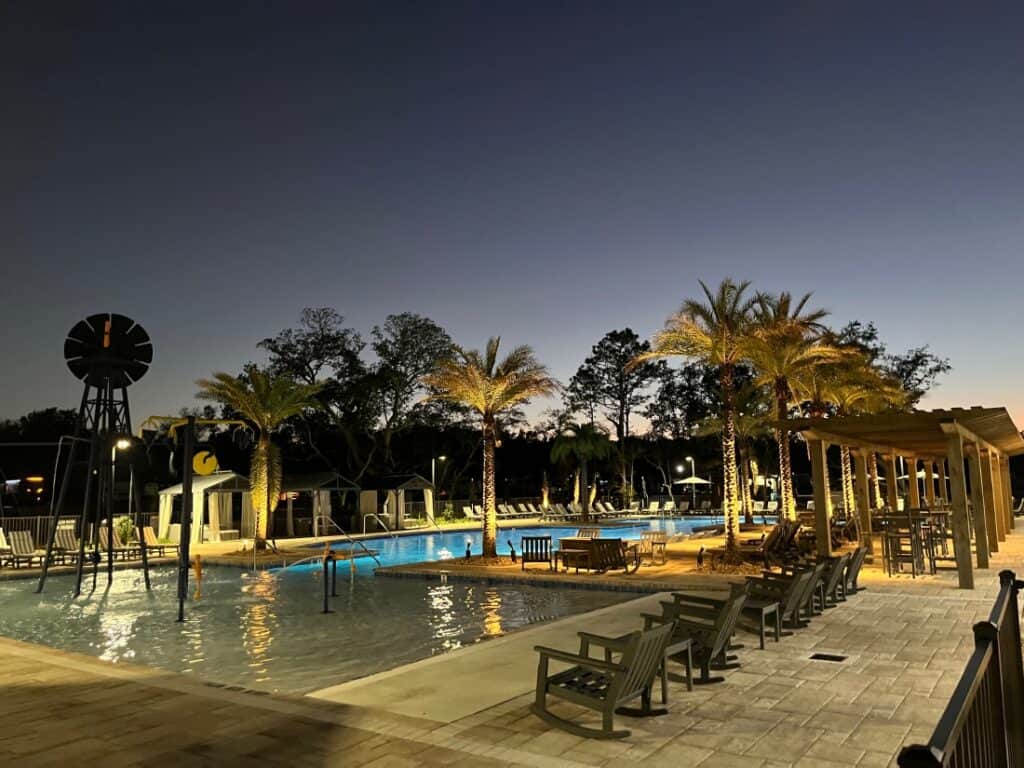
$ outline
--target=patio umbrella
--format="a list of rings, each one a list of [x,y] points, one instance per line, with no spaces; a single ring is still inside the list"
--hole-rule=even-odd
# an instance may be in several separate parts
[[[673,481],[673,485],[698,485],[711,484],[710,481],[694,476],[683,479]]]

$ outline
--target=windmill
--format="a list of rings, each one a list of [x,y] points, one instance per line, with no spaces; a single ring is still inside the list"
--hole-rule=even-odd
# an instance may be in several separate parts
[[[64,509],[78,453],[83,445],[89,445],[84,497],[77,523],[79,535],[75,597],[80,594],[84,566],[87,559],[92,563],[94,585],[100,560],[100,527],[103,520],[107,520],[107,560],[108,582],[113,578],[113,537],[114,485],[118,450],[126,450],[133,444],[127,388],[145,375],[152,360],[153,352],[150,337],[143,327],[124,315],[109,313],[90,315],[72,326],[64,345],[65,361],[74,376],[83,382],[83,392],[61,485],[53,504],[45,557],[37,591],[43,590],[54,551],[58,524]],[[139,538],[146,588],[150,588],[148,560],[144,537],[139,526]],[[140,485],[132,481],[135,508],[138,515],[142,513]],[[135,455],[130,463],[133,480],[135,473]]]

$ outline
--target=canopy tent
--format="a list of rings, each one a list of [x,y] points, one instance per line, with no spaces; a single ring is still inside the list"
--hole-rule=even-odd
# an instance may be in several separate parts
[[[194,477],[192,481],[192,505],[191,542],[199,542],[204,540],[220,541],[224,538],[251,538],[254,532],[255,519],[248,478],[233,472],[218,472],[208,475]],[[163,489],[159,492],[158,536],[165,539],[178,539],[178,525],[171,525],[174,498],[183,494],[183,485],[179,483]],[[232,496],[240,493],[242,501],[241,529],[233,529],[233,509]]]
[[[434,525],[434,506],[433,502],[434,486],[430,481],[417,474],[408,474],[388,475],[380,477],[368,484],[368,488],[360,493],[360,513],[364,520],[364,529],[366,518],[378,516],[379,512],[380,497],[383,493],[383,519],[388,526],[395,529],[403,528],[406,509],[406,493],[419,491],[423,495],[424,515],[428,525]]]
[[[978,568],[988,568],[990,556],[1014,527],[1010,498],[1009,457],[1024,454],[1024,438],[1005,408],[974,407],[927,411],[898,412],[846,417],[797,419],[774,422],[774,426],[801,433],[807,441],[812,463],[818,554],[830,555],[829,489],[826,450],[829,443],[850,448],[855,460],[856,505],[860,519],[860,527],[871,549],[872,504],[868,468],[882,457],[882,471],[886,479],[885,504],[894,511],[905,501],[905,509],[913,510],[949,503],[960,588],[973,588],[972,532]],[[925,497],[922,501],[918,482],[906,484],[907,499],[900,499],[897,463],[899,455],[907,460],[907,475],[916,476],[921,461],[925,472]],[[968,515],[968,504],[973,508],[973,515]]]
[[[322,472],[300,475],[292,475],[285,477],[282,483],[282,492],[285,496],[287,520],[287,536],[295,536],[294,527],[294,501],[296,495],[309,493],[312,501],[312,532],[313,536],[330,534],[330,528],[334,525],[332,515],[332,494],[339,493],[343,496],[348,492],[359,492],[360,488],[356,483],[335,472]]]

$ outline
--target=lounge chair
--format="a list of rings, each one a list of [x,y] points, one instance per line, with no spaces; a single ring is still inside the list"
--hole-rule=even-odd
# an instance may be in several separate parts
[[[629,505],[625,513],[632,514],[637,514],[641,511],[640,508],[640,502],[636,501],[632,501]]]
[[[159,556],[165,556],[167,550],[171,550],[177,553],[178,545],[171,543],[161,543],[158,539],[152,526],[144,526],[143,533],[144,542],[148,550],[152,551]]]
[[[523,536],[521,540],[521,569],[525,571],[526,563],[546,563],[551,571],[555,569],[554,556],[551,535],[544,536]]]
[[[6,556],[10,554],[11,548],[2,528],[0,528],[0,566],[6,561]]]
[[[465,518],[475,521],[480,521],[480,517],[475,513],[472,507],[467,505],[462,507],[462,511]]]
[[[530,711],[545,721],[572,734],[588,738],[624,738],[630,735],[630,730],[614,730],[614,713],[626,704],[640,697],[642,708],[635,714],[644,715],[658,714],[651,707],[651,690],[655,678],[664,661],[665,651],[673,635],[674,625],[668,622],[642,632],[635,632],[623,638],[607,638],[581,633],[581,652],[576,654],[540,646],[534,648],[539,654],[535,700]],[[598,729],[580,725],[553,714],[547,707],[547,695],[564,699],[574,704],[602,713],[602,727]],[[618,662],[589,658],[589,645],[604,645],[607,649],[622,652]],[[571,664],[571,668],[549,675],[550,660]]]
[[[705,500],[700,503],[700,512],[704,514],[709,514],[711,511],[711,503],[709,500]]]
[[[45,559],[45,550],[36,549],[31,533],[26,530],[9,531],[8,540],[10,547],[10,552],[5,558],[16,568],[20,568],[22,564],[26,564],[30,567],[36,563],[41,567]]]
[[[753,501],[753,513],[756,514],[761,513],[762,515],[765,511],[765,501]]]
[[[112,548],[114,556],[125,560],[133,558],[141,553],[139,546],[125,546],[121,541],[115,530],[113,547],[110,542],[109,529],[105,526],[100,526],[99,531],[99,539],[100,549],[105,552]]]
[[[765,509],[766,513],[771,514],[775,514],[778,512],[779,504],[778,500],[767,501]]]
[[[684,500],[679,502],[678,509],[679,514],[688,514],[689,512],[690,503],[688,500]]]
[[[660,502],[656,501],[650,502],[646,511],[650,514],[658,514],[660,507]]]
[[[1016,516],[1024,515],[1024,497],[1022,497],[1019,502],[1018,506],[1013,510],[1013,515]]]
[[[66,560],[70,558],[72,561],[77,562],[80,546],[80,542],[73,529],[69,528],[59,528],[55,531],[54,546],[54,551],[59,552],[60,556]]]
[[[700,666],[701,676],[693,683],[703,685],[724,681],[722,677],[711,677],[710,671],[713,664],[719,669],[737,668],[738,664],[731,664],[727,653],[737,622],[750,589],[749,584],[732,584],[729,597],[719,608],[690,602],[662,602],[662,614],[658,616],[653,614],[644,614],[645,627],[651,627],[661,623],[674,625],[673,639],[691,638],[692,642],[691,651],[693,663]]]
[[[672,500],[664,502],[661,512],[664,515],[671,515],[675,512],[676,508],[675,502]]]

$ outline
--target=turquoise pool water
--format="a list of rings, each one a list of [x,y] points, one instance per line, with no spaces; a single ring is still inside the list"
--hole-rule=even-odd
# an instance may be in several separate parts
[[[424,561],[464,557],[468,543],[473,554],[480,554],[482,534],[479,529],[472,530],[420,533],[408,535],[374,537],[362,540],[365,547],[373,551],[382,566],[399,565]],[[592,524],[587,527],[601,527],[603,536],[627,539],[639,539],[642,531],[657,530],[665,531],[668,536],[692,533],[696,528],[721,523],[722,517],[694,516],[682,518],[641,518],[624,525]],[[524,535],[550,535],[557,542],[557,538],[573,536],[580,527],[576,524],[561,526],[530,526],[501,528],[498,532],[498,551],[505,556],[509,553],[509,541],[513,544],[517,553],[521,551],[521,540]],[[357,554],[356,562],[359,574],[369,575],[378,564],[366,556],[361,547],[345,542],[338,542],[331,548],[343,551],[353,550]],[[775,518],[769,517],[771,523]]]

